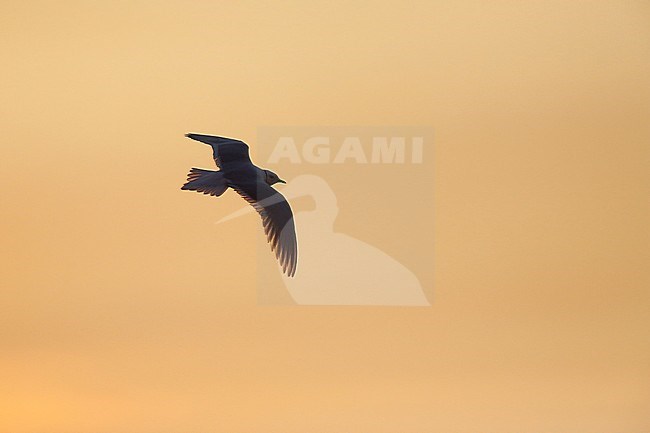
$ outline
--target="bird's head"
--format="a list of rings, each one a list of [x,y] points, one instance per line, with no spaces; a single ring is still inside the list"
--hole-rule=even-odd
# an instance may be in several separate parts
[[[269,170],[264,170],[265,174],[265,180],[267,184],[272,185],[276,183],[286,183],[286,182],[278,177],[278,175],[273,172]]]

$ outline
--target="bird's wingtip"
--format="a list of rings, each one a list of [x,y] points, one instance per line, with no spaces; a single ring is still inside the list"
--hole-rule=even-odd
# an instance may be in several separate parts
[[[186,133],[185,136],[186,137],[191,139],[197,141],[207,144],[211,144],[206,140],[210,139],[210,137],[202,134],[196,133]]]

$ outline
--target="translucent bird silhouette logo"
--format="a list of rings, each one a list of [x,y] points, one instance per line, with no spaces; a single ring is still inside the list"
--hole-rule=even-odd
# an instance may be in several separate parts
[[[281,191],[287,201],[310,195],[316,205],[313,210],[294,211],[294,221],[300,244],[299,270],[291,279],[279,269],[285,287],[297,305],[372,305],[395,306],[430,306],[429,302],[425,296],[418,278],[408,268],[380,249],[370,244],[343,233],[335,232],[333,227],[338,213],[337,199],[333,190],[323,178],[313,175],[301,175],[290,181]],[[216,223],[224,223],[230,220],[254,212],[252,208],[246,207],[222,218]]]

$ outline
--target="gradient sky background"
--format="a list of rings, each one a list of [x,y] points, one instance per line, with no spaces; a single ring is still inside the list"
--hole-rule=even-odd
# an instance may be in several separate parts
[[[1,146],[0,433],[125,433],[226,432],[231,433],[412,432],[640,433],[650,431],[650,273],[649,269],[650,165],[650,6],[644,1],[578,2],[552,1],[328,2],[34,1],[1,1],[0,6],[0,110]],[[231,222],[227,231],[213,224],[218,217],[240,208],[243,202],[232,193],[218,202],[179,190],[189,166],[210,166],[208,149],[183,137],[190,130],[244,138],[253,146],[260,125],[421,125],[435,128],[434,222],[434,243],[420,247],[435,252],[434,298],[432,308],[258,306],[254,271],[256,232],[260,226],[254,215]],[[352,219],[342,212],[339,229],[382,243],[382,224]]]

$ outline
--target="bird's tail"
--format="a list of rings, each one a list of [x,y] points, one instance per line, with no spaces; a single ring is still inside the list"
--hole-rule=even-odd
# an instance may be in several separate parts
[[[223,194],[228,187],[227,182],[223,174],[219,171],[214,171],[196,168],[192,168],[188,174],[187,183],[184,184],[181,189],[195,191],[215,196],[219,196]]]

